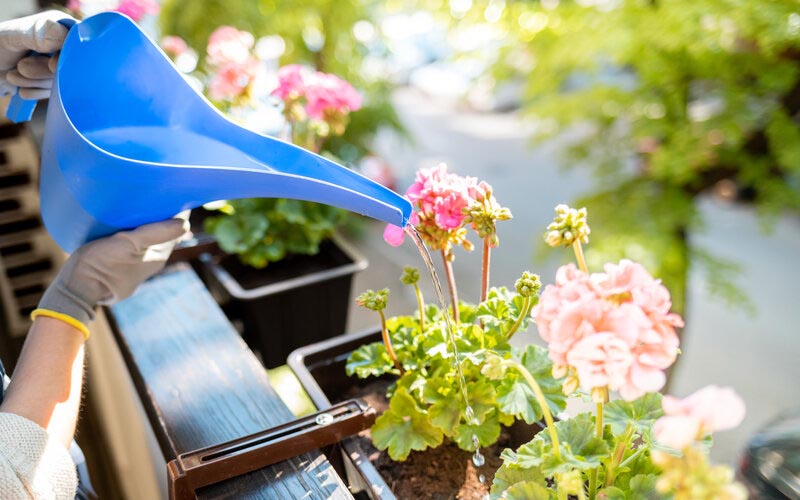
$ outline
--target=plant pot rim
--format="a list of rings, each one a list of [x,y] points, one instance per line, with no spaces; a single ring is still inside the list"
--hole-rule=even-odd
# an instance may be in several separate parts
[[[241,300],[250,300],[270,295],[278,294],[289,290],[314,284],[363,271],[368,265],[367,259],[342,237],[336,233],[330,240],[343,251],[352,262],[323,271],[313,273],[250,289],[243,288],[240,284],[223,266],[218,264],[210,254],[205,254],[200,256],[201,263],[207,266],[216,279],[221,283],[233,298]]]

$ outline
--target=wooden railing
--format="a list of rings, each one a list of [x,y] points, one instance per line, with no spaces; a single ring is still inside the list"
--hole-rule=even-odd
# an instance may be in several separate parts
[[[118,343],[166,461],[184,453],[253,433],[292,420],[293,416],[274,391],[264,369],[231,325],[192,269],[187,264],[175,264],[140,287],[134,296],[112,307],[107,313]],[[198,491],[198,498],[235,498],[303,499],[353,498],[322,452],[314,451]]]

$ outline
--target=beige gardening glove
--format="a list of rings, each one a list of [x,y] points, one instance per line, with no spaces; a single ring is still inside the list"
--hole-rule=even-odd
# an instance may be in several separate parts
[[[58,11],[49,11],[0,23],[0,96],[15,93],[18,87],[21,98],[30,100],[49,98],[57,63],[57,53],[61,47],[69,30],[58,21],[65,19],[72,19],[68,14]],[[40,55],[28,55],[31,50],[43,54],[54,54],[50,56]]]
[[[52,284],[48,287],[32,317],[47,316],[62,320],[79,329],[88,339],[88,324],[95,318],[95,306],[112,304],[131,295],[140,284],[163,268],[176,242],[188,232],[189,226],[188,220],[176,219],[145,225],[131,231],[126,231],[86,244],[71,254]]]

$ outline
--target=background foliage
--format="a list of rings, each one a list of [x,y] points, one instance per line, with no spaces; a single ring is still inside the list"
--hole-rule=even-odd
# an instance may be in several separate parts
[[[700,196],[713,192],[756,205],[766,224],[782,210],[800,210],[800,16],[796,0],[757,2],[742,0],[610,0],[507,2],[494,0],[475,2],[458,22],[487,23],[499,5],[503,12],[494,24],[504,35],[494,68],[496,81],[524,81],[523,112],[537,124],[537,141],[566,133],[572,140],[565,154],[570,164],[590,169],[596,180],[596,191],[576,203],[589,206],[594,232],[617,236],[592,245],[588,258],[595,264],[625,255],[641,261],[669,285],[679,310],[683,301],[689,262],[703,265],[711,288],[727,299],[741,303],[745,296],[728,278],[736,267],[691,244],[690,233],[704,227],[696,205]]]

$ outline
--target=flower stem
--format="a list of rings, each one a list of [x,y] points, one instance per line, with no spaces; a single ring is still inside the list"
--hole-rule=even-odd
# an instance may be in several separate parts
[[[443,260],[445,273],[449,289],[452,307],[453,317],[456,326],[460,323],[459,319],[458,302],[457,290],[451,261],[447,257],[446,251],[442,248],[441,253]],[[445,315],[446,311],[444,311]]]
[[[604,483],[604,487],[608,487],[612,485],[617,475],[619,469],[619,465],[632,438],[634,433],[634,428],[628,423],[622,437],[618,442],[606,473],[606,477]]]
[[[504,363],[508,366],[517,370],[522,376],[534,392],[538,403],[542,410],[554,448],[554,453],[557,459],[561,459],[560,445],[553,418],[546,400],[542,391],[535,379],[525,366],[518,362],[511,360],[505,360]]]
[[[529,314],[532,301],[531,298],[526,296],[524,299],[523,307],[517,319],[507,333],[506,338],[510,340],[519,328],[522,323],[523,319]]]
[[[625,467],[643,452],[648,448],[645,446],[640,446],[637,450],[621,463],[619,464],[619,468],[623,468]]]
[[[386,325],[386,321],[385,316],[382,310],[378,310],[381,320],[381,329],[382,339],[385,347],[388,354],[392,360],[395,366],[402,374],[404,371],[397,358],[392,346],[391,342]]]
[[[486,236],[483,240],[482,271],[481,293],[480,302],[484,302],[487,299],[489,286],[490,260],[491,253],[490,238]]]
[[[425,329],[424,326],[424,315],[425,317],[424,308],[424,304],[422,294],[420,289],[417,283],[414,283],[414,287],[417,300],[418,304],[419,311],[420,331],[424,333]]]
[[[596,403],[596,434],[597,438],[602,439],[603,437],[603,423],[604,403]],[[589,479],[589,500],[595,500],[598,487],[598,468],[590,470]]]
[[[588,271],[580,241],[576,239],[573,243],[573,249],[580,268],[584,273],[589,274]]]

